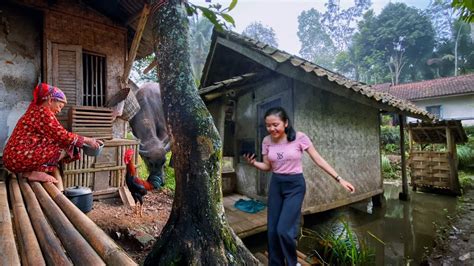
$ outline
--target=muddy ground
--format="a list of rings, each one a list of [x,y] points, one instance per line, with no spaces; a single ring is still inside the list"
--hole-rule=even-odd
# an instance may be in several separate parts
[[[452,219],[449,225],[442,228],[438,228],[439,233],[438,233],[435,247],[428,257],[427,262],[428,265],[474,265],[474,189],[471,188],[464,193],[459,199],[461,203],[456,215]]]
[[[99,201],[95,201],[93,210],[87,215],[113,238],[118,244],[122,246],[133,259],[139,263],[142,264],[146,256],[151,249],[156,237],[160,234],[169,216],[172,207],[173,195],[171,191],[154,191],[147,194],[144,199],[145,203],[143,217],[136,216],[132,210],[124,206],[119,199]],[[439,229],[435,247],[426,260],[426,264],[433,265],[474,265],[474,189],[469,189],[460,199],[462,204],[457,213],[452,219],[449,225]]]
[[[148,193],[144,198],[143,217],[134,214],[133,210],[124,206],[120,199],[111,199],[99,201],[94,201],[93,210],[87,214],[93,221],[113,238],[118,244],[122,246],[133,259],[140,264],[142,264],[146,256],[151,249],[156,237],[159,236],[168,219],[172,207],[173,195],[171,191],[159,191],[155,190]]]

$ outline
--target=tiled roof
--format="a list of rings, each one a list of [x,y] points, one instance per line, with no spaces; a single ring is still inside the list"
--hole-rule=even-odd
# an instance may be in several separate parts
[[[214,35],[218,35],[223,38],[228,39],[241,44],[264,55],[273,59],[278,64],[283,64],[289,62],[294,67],[321,78],[325,78],[330,81],[351,90],[379,103],[393,107],[401,111],[410,113],[419,117],[434,119],[433,115],[425,110],[420,108],[409,102],[401,99],[390,94],[375,90],[371,86],[355,81],[349,79],[345,77],[330,71],[317,65],[299,57],[287,53],[274,47],[239,34],[227,31],[225,32],[214,32]]]
[[[379,84],[375,85],[374,88],[380,91],[386,92],[403,99],[410,100],[416,100],[437,97],[456,95],[470,93],[474,93],[474,74],[469,74],[460,76],[443,78],[411,83],[401,84],[391,87],[389,83]]]

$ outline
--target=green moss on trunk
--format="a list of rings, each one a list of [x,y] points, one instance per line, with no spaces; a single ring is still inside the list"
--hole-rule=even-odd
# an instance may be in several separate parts
[[[193,80],[190,62],[188,39],[188,23],[185,11],[180,1],[171,0],[161,7],[154,19],[155,51],[157,55],[159,78],[162,91],[162,99],[168,127],[172,140],[172,151],[175,158],[174,164],[176,180],[175,198],[170,218],[152,250],[145,260],[145,265],[202,265],[257,264],[257,261],[227,224],[222,203],[222,198],[220,170],[220,162],[222,155],[222,147],[220,139],[212,118],[200,96]]]

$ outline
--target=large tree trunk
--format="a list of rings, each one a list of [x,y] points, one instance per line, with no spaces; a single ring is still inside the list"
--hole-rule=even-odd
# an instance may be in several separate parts
[[[188,42],[189,25],[184,7],[180,0],[170,0],[158,10],[154,23],[155,47],[158,63],[158,74],[162,92],[163,105],[169,132],[172,138],[172,148],[176,178],[176,188],[172,211],[169,219],[159,238],[145,261],[145,265],[208,265],[257,264],[257,261],[227,224],[222,203],[221,179],[220,174],[221,142],[212,118],[205,105],[198,94],[192,75]]]

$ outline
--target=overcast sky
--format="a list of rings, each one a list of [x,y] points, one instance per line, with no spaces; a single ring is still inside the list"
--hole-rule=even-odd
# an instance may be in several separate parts
[[[251,23],[255,21],[259,21],[264,25],[272,27],[275,31],[279,48],[292,54],[298,54],[301,47],[299,40],[297,36],[298,24],[297,19],[301,12],[313,8],[317,9],[321,12],[325,11],[324,4],[328,1],[324,0],[238,0],[237,6],[229,13],[234,19],[236,23],[236,32],[240,33]],[[402,2],[420,9],[425,9],[428,5],[430,0],[372,0],[372,9],[378,14],[385,5],[390,2]],[[229,0],[212,0],[212,3],[220,3],[226,8],[231,1]],[[350,6],[354,5],[354,0],[340,0],[342,6]],[[203,0],[190,0],[190,2],[204,6],[209,5]]]

